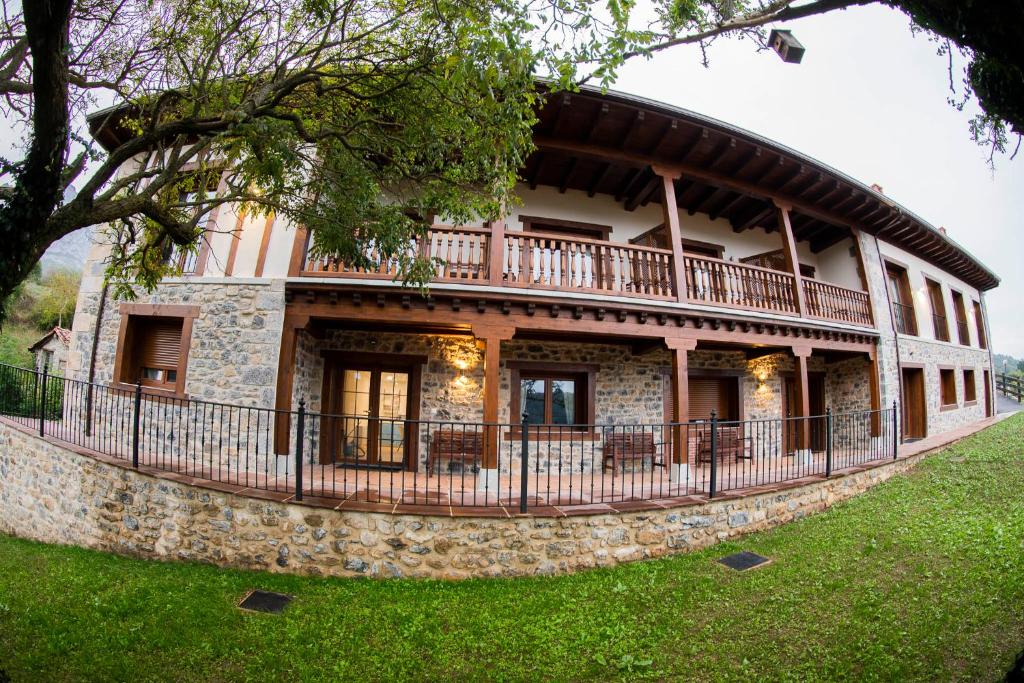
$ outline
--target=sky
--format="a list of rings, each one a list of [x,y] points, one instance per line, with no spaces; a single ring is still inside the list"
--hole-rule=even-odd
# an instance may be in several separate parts
[[[995,173],[986,164],[987,153],[969,139],[968,121],[978,109],[958,111],[949,105],[947,58],[937,55],[937,44],[911,32],[908,17],[882,5],[852,8],[777,26],[790,29],[807,50],[800,65],[784,63],[774,52],[757,52],[752,42],[719,41],[710,48],[710,69],[702,66],[698,47],[677,47],[646,61],[633,62],[623,69],[614,89],[666,102],[726,121],[783,143],[868,184],[879,183],[887,195],[936,226],[946,226],[948,234],[1000,277],[1002,285],[986,294],[993,350],[1024,358],[1024,235],[1024,150],[1016,160],[997,159]]]

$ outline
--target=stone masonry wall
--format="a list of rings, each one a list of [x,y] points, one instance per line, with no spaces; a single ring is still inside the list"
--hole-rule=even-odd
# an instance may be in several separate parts
[[[773,492],[667,509],[555,518],[530,516],[509,518],[339,511],[271,501],[197,487],[139,472],[75,452],[0,422],[0,531],[49,543],[69,544],[153,559],[196,561],[229,567],[317,575],[460,579],[479,576],[509,576],[562,573],[699,549],[742,534],[775,526],[825,509],[915,465],[923,456],[919,455],[840,477]]]

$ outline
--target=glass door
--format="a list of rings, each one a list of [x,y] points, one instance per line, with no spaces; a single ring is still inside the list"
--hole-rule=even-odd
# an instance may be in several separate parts
[[[341,388],[338,414],[342,415],[334,461],[356,464],[391,466],[403,466],[406,454],[406,421],[408,417],[410,373],[403,371],[368,368],[361,369],[347,368],[341,371]]]

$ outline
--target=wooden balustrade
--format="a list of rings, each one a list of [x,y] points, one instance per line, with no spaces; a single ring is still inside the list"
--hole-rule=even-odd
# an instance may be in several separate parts
[[[672,254],[669,250],[530,232],[506,233],[502,263],[504,281],[510,286],[598,292],[620,295],[634,295],[657,299],[669,299],[675,296],[672,274]]]
[[[425,239],[411,240],[403,252],[385,255],[377,244],[369,242],[363,246],[363,262],[350,264],[333,257],[316,256],[310,255],[308,247],[303,274],[321,276],[349,276],[392,279],[401,274],[402,261],[421,255],[431,258],[434,265],[435,280],[442,281],[486,280],[488,275],[489,232],[485,229],[438,226],[430,228]]]
[[[819,280],[804,279],[803,283],[808,314],[815,317],[869,327],[873,326],[869,295],[865,292],[849,289]]]
[[[420,255],[433,259],[435,281],[486,283],[511,287],[587,292],[667,300],[675,300],[672,250],[534,232],[507,232],[500,241],[502,273],[496,279],[489,274],[491,239],[488,229],[433,226],[425,237],[411,241],[404,253],[384,255],[375,243],[365,244],[362,263],[349,264],[334,258],[307,254],[302,275],[393,279],[401,274],[402,260]],[[793,275],[768,268],[707,257],[687,256],[683,259],[688,301],[792,315],[797,315]],[[873,326],[868,294],[817,280],[803,280],[808,316],[866,326]]]
[[[791,314],[797,313],[794,297],[794,277],[790,274],[756,266],[707,257],[685,256],[685,277],[688,300],[718,305]]]

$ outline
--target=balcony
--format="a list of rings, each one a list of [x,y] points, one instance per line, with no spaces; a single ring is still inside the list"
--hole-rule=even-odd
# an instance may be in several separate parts
[[[491,261],[492,235],[488,229],[433,226],[424,239],[411,242],[407,256],[429,256],[435,263],[433,282],[474,284],[523,289],[597,294],[663,301],[677,301],[675,266],[672,250],[607,241],[533,232],[508,231],[500,238],[501,254],[496,262]],[[687,301],[708,305],[794,316],[799,315],[793,274],[758,266],[702,256],[686,255],[683,262]],[[803,293],[808,317],[868,327],[873,326],[868,294],[819,280],[803,279]],[[300,276],[393,279],[401,272],[401,258],[385,258],[373,244],[365,247],[363,265],[348,264],[336,258],[312,256],[307,247]],[[491,263],[500,264],[501,278],[491,278]]]

